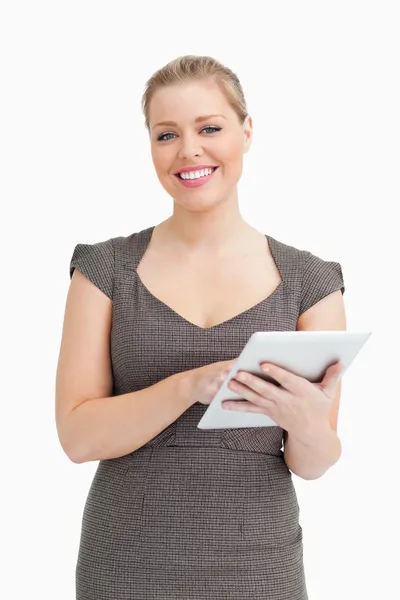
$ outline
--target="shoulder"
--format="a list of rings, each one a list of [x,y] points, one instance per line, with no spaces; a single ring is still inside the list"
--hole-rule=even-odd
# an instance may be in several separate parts
[[[124,255],[128,256],[135,239],[139,231],[126,236],[115,236],[104,240],[91,242],[78,242],[73,249],[69,267],[69,274],[71,279],[76,268],[87,278],[112,300],[113,297],[116,263],[119,256]]]
[[[110,238],[110,239],[88,243],[81,242],[76,244],[73,251],[70,263],[70,275],[72,275],[74,268],[82,263],[89,261],[97,261],[109,263],[114,260],[114,242],[115,238]]]
[[[287,277],[297,282],[300,292],[300,298],[299,315],[315,304],[320,300],[331,293],[340,290],[343,296],[345,287],[341,263],[331,257],[323,257],[308,250],[299,248],[279,240],[270,237],[271,251],[275,253],[275,258],[279,258],[283,262]]]

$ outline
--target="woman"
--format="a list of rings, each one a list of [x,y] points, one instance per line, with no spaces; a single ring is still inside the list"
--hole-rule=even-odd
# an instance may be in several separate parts
[[[211,58],[187,56],[167,64],[148,81],[143,103],[154,165],[159,181],[173,199],[173,214],[164,222],[129,235],[75,247],[70,266],[71,276],[57,373],[56,412],[59,441],[73,462],[100,461],[84,509],[76,578],[77,600],[184,600],[234,599],[307,600],[303,560],[302,531],[291,471],[307,479],[321,476],[340,457],[340,442],[336,432],[340,390],[340,364],[329,368],[322,384],[312,384],[272,365],[270,373],[283,386],[278,388],[244,372],[230,384],[244,399],[235,409],[269,413],[278,425],[274,427],[220,430],[199,430],[197,424],[252,332],[315,329],[345,329],[341,265],[295,248],[258,231],[244,221],[239,212],[237,186],[242,170],[243,155],[251,147],[252,125],[237,75]]]

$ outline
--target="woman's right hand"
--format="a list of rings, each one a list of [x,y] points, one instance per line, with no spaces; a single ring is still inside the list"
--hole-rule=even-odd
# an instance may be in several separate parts
[[[205,405],[209,405],[215,396],[237,359],[226,361],[222,361],[206,365],[202,367],[191,370],[190,375],[189,392],[194,404],[198,402]]]

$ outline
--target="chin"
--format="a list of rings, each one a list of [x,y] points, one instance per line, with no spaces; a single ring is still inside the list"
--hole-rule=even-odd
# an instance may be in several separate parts
[[[198,190],[194,193],[189,194],[185,193],[179,195],[175,194],[173,198],[176,203],[186,209],[192,212],[202,212],[213,208],[223,203],[223,199],[227,194],[219,194],[214,191],[213,193]]]

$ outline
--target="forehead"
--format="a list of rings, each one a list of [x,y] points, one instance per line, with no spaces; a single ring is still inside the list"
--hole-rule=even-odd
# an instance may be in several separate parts
[[[177,123],[192,122],[200,115],[213,114],[222,114],[227,118],[231,118],[236,115],[218,84],[212,80],[203,80],[177,84],[166,86],[159,89],[155,92],[150,103],[149,110],[149,115],[150,127],[161,121],[173,121]]]

